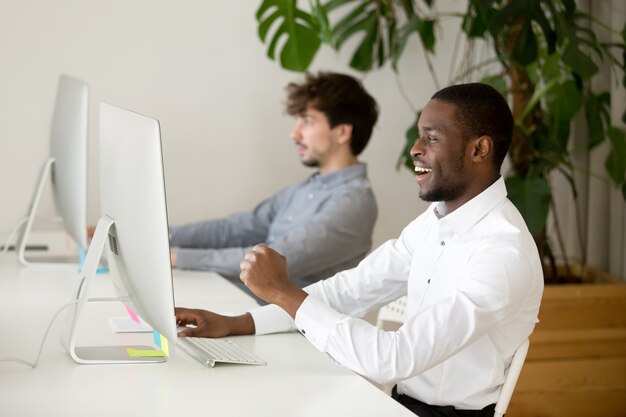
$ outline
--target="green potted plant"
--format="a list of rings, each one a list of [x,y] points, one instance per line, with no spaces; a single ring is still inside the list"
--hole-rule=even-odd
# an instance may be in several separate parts
[[[510,198],[520,210],[535,238],[542,257],[547,282],[559,281],[554,253],[546,232],[548,214],[554,203],[550,177],[556,171],[566,178],[574,197],[577,193],[575,174],[577,169],[572,159],[569,146],[571,126],[577,118],[585,117],[589,150],[606,141],[611,145],[605,165],[605,175],[626,199],[626,137],[624,130],[612,125],[610,118],[610,94],[606,91],[593,91],[590,81],[599,74],[598,62],[603,62],[619,73],[625,69],[626,28],[620,32],[620,43],[605,43],[596,38],[595,30],[615,31],[577,8],[574,0],[468,0],[465,12],[455,14],[468,40],[480,39],[492,48],[492,57],[471,67],[459,76],[464,79],[470,77],[491,84],[510,100],[517,127],[510,152],[511,170],[505,177]],[[339,50],[353,37],[359,41],[348,64],[357,71],[369,71],[389,63],[396,72],[409,38],[416,36],[423,47],[427,60],[436,50],[436,27],[445,14],[432,11],[434,0],[348,0],[310,1],[307,8],[300,8],[295,0],[263,0],[256,14],[259,38],[267,45],[267,57],[279,61],[282,67],[295,71],[306,71],[321,45],[325,44]],[[407,152],[417,136],[414,120],[408,128],[398,164],[413,168]],[[614,81],[626,87],[626,77],[620,80],[614,76]],[[554,231],[557,243],[562,240],[558,228]],[[278,44],[281,38],[285,39],[277,55]],[[570,266],[565,261],[565,268],[571,275]]]

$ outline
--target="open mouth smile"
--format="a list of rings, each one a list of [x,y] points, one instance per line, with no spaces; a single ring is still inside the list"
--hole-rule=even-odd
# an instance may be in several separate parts
[[[414,170],[416,174],[415,179],[416,181],[420,186],[428,181],[429,178],[432,171],[432,169],[418,166],[415,166]]]
[[[414,170],[416,172],[418,176],[426,174],[431,172],[433,170],[428,168],[418,167],[416,166]]]

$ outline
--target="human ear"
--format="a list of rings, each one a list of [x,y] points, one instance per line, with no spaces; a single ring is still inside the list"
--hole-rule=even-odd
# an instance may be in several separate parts
[[[493,140],[490,136],[484,135],[472,140],[471,141],[471,154],[472,160],[478,162],[483,161],[489,158],[493,151]]]
[[[353,126],[349,124],[340,124],[335,127],[336,130],[337,128],[337,133],[338,143],[342,144],[345,143],[349,143],[350,140],[352,136]]]

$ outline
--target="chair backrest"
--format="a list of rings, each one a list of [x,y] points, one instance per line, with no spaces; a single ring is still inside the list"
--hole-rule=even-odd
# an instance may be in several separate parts
[[[503,417],[507,409],[514,390],[529,348],[529,342],[527,338],[524,343],[518,347],[514,355],[503,385],[495,408],[494,417]]]
[[[406,317],[406,313],[405,313],[407,297],[404,296],[382,307],[379,311],[377,318],[377,327],[382,328],[383,322],[388,321],[400,323],[404,323]]]

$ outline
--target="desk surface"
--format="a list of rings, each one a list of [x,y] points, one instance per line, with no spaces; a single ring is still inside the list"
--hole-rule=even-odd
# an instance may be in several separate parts
[[[39,365],[34,369],[15,363],[0,362],[0,417],[57,415],[72,416],[176,416],[191,415],[214,416],[407,416],[413,415],[360,376],[338,365],[311,345],[299,333],[231,337],[241,345],[267,360],[268,366],[224,365],[207,368],[177,349],[167,363],[157,364],[111,365],[81,365],[74,362],[59,344],[60,323],[58,319],[51,329]],[[59,307],[68,302],[77,280],[76,267],[18,267],[9,253],[0,262],[0,330],[2,334],[0,357],[17,357],[33,361],[48,323]],[[253,299],[216,274],[180,271],[175,271],[174,286],[176,305],[209,309],[213,311],[239,313],[256,304]],[[150,334],[112,334],[105,318],[125,314],[121,303],[108,303],[91,303],[89,330],[85,337],[106,344],[126,344],[149,343]],[[107,276],[99,276],[91,291],[91,296],[107,296],[114,292]]]

